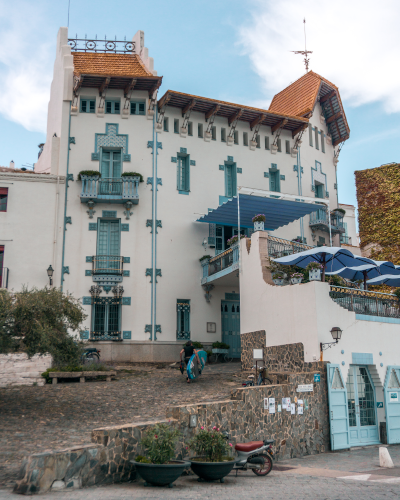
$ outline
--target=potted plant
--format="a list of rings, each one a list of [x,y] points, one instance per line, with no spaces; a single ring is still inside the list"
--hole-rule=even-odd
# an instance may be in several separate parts
[[[230,347],[231,346],[223,342],[215,341],[217,342],[212,343],[212,353],[215,354],[227,354],[229,351]]]
[[[227,240],[227,244],[230,246],[232,246],[238,242],[238,236],[236,235]],[[241,235],[240,238],[241,239],[245,238],[245,236],[243,235]]]
[[[237,460],[231,454],[232,444],[227,442],[226,438],[219,428],[215,426],[211,429],[206,429],[202,426],[190,442],[189,447],[197,456],[190,458],[192,471],[199,477],[199,481],[204,480],[208,481],[219,480],[222,484],[224,481],[224,477],[230,473]]]
[[[275,285],[280,286],[282,286],[284,283],[285,275],[286,274],[281,271],[277,271],[272,274],[272,278]]]
[[[97,177],[97,179],[101,177],[101,172],[94,170],[83,170],[79,172],[77,179],[78,181],[83,180],[81,176],[88,177]]]
[[[206,263],[204,262],[210,260],[211,258],[211,256],[209,255],[206,255],[202,256],[199,260],[202,264]]]
[[[266,218],[264,214],[258,214],[252,218],[252,222],[254,223],[254,231],[263,231],[264,229],[264,224],[266,220]]]
[[[304,277],[305,276],[301,273],[297,272],[290,275],[290,280],[292,285],[301,283]]]
[[[140,178],[140,182],[143,182],[143,178],[142,174],[135,172],[123,172],[121,175],[121,177],[138,177]]]
[[[308,271],[309,275],[309,280],[312,281],[320,281],[321,279],[321,271],[323,267],[322,265],[316,262],[311,262],[307,265],[306,270]]]
[[[180,436],[180,432],[166,423],[162,423],[150,428],[145,432],[141,442],[147,456],[137,456],[135,461],[131,461],[135,466],[139,474],[145,481],[145,486],[151,485],[172,487],[174,481],[180,477],[184,470],[190,468],[190,462],[173,459],[175,452],[175,446]]]

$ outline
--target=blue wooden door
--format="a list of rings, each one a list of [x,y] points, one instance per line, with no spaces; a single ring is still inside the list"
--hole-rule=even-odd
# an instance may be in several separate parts
[[[348,448],[350,447],[349,436],[349,426],[347,400],[347,392],[340,369],[339,365],[333,364],[327,364],[327,375],[329,407],[330,425],[331,449],[336,450]]]
[[[240,333],[240,301],[222,301],[221,304],[222,335],[222,341],[230,345],[229,356],[235,358],[241,358]]]
[[[387,371],[384,388],[385,404],[387,435],[387,440],[388,444],[393,444],[400,443],[400,366],[388,366]]]

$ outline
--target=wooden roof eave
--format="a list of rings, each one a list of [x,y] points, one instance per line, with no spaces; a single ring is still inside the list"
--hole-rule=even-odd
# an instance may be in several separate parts
[[[152,76],[148,75],[144,76],[120,75],[106,75],[88,74],[77,74],[74,76],[79,76],[82,80],[81,87],[90,87],[99,88],[109,77],[110,81],[108,88],[126,89],[127,84],[134,78],[136,81],[135,90],[147,90],[152,93],[159,88],[162,82],[162,76]]]

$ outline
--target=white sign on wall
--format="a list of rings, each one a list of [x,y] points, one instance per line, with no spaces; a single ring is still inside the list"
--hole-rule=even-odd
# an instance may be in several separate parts
[[[306,384],[304,385],[298,385],[296,392],[313,392],[313,384]]]
[[[263,360],[263,349],[253,349],[253,359],[256,360]]]
[[[396,392],[389,392],[389,403],[398,403],[399,401],[398,397],[398,393]]]

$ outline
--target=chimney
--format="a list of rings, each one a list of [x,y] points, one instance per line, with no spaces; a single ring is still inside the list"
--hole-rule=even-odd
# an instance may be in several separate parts
[[[13,160],[12,159],[9,165],[10,170],[11,169],[15,169],[15,164]]]

